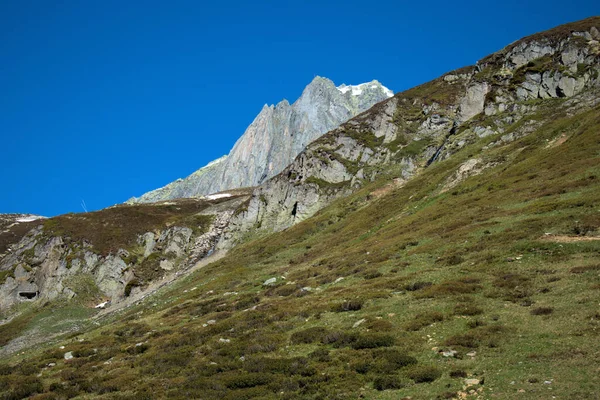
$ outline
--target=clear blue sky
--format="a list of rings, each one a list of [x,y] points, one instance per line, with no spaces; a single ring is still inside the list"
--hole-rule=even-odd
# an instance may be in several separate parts
[[[23,212],[49,215],[82,211],[80,203],[83,198],[91,211],[118,203],[185,176],[228,151],[265,103],[272,104],[286,98],[293,102],[315,75],[326,76],[338,84],[354,84],[377,79],[396,93],[429,80],[449,70],[468,65],[522,36],[600,13],[598,1],[507,0],[498,6],[496,2],[426,1],[242,1],[214,2],[192,1],[105,1],[0,0],[0,212]]]

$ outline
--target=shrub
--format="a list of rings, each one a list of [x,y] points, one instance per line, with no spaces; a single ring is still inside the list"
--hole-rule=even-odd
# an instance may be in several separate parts
[[[17,385],[13,386],[8,392],[4,394],[2,398],[8,400],[18,400],[26,398],[34,394],[43,392],[43,386],[40,380],[36,378],[32,377],[21,377]]]
[[[140,286],[141,284],[139,280],[134,278],[126,284],[124,291],[124,293],[125,297],[126,297],[130,296],[131,292],[133,289],[134,288]]]
[[[576,274],[581,274],[587,272],[596,271],[600,271],[600,263],[596,265],[580,266],[571,268],[569,272]]]
[[[382,276],[383,275],[381,272],[377,271],[369,271],[364,274],[364,278],[368,280],[377,278]]]
[[[327,362],[331,361],[331,358],[329,354],[329,350],[325,348],[319,348],[309,354],[309,357],[319,362]]]
[[[237,375],[228,377],[225,381],[226,388],[235,389],[249,388],[262,385],[269,383],[272,379],[271,375],[260,373],[248,373],[244,374],[237,374]]]
[[[352,367],[356,372],[360,374],[364,374],[368,373],[371,369],[373,365],[372,361],[370,360],[359,360],[352,363]]]
[[[393,390],[402,388],[406,386],[399,377],[394,375],[383,375],[375,378],[373,382],[373,385],[376,390],[380,391],[392,389]]]
[[[431,366],[417,366],[419,365],[413,367],[407,372],[407,376],[412,379],[416,383],[426,383],[434,381],[442,376],[442,372],[438,368]]]
[[[357,311],[361,309],[364,303],[364,301],[360,299],[356,299],[352,300],[349,300],[342,303],[335,304],[331,307],[332,311],[336,312]]]
[[[428,282],[418,281],[404,286],[404,290],[409,291],[416,291],[433,285],[433,282]]]
[[[470,333],[466,333],[468,334],[456,335],[452,336],[445,340],[444,344],[448,346],[459,346],[469,348],[476,348],[480,346],[480,340],[476,336]]]
[[[443,321],[444,317],[442,313],[435,311],[431,311],[416,315],[414,320],[410,322],[406,325],[406,329],[410,331],[417,331],[424,327],[428,326],[436,322]]]
[[[322,344],[332,344],[336,347],[341,347],[349,345],[357,341],[359,335],[355,332],[351,332],[336,331],[326,334],[322,339]]]
[[[389,321],[381,319],[376,319],[374,320],[368,321],[366,324],[367,329],[377,332],[387,332],[392,331],[394,327],[392,323]]]
[[[548,315],[553,313],[554,309],[551,307],[538,307],[531,310],[531,315]]]
[[[393,349],[379,349],[375,351],[374,356],[377,359],[381,361],[378,366],[378,369],[382,372],[392,372],[401,368],[417,364],[417,359],[403,352]]]
[[[481,285],[469,279],[464,280],[448,281],[428,287],[417,297],[426,297],[430,298],[464,294],[469,294],[477,292],[481,289]]]
[[[278,296],[289,296],[295,293],[298,289],[295,285],[284,285],[277,288],[273,291],[274,294]]]
[[[475,328],[483,326],[487,325],[486,324],[485,322],[479,319],[475,319],[467,322],[467,326],[470,328]]]
[[[308,344],[320,341],[324,338],[327,333],[326,329],[322,327],[313,327],[300,331],[296,332],[292,334],[290,339],[293,344]]]
[[[467,303],[459,303],[461,304],[457,304],[454,308],[454,315],[471,316],[473,316],[478,315],[483,313],[483,309],[480,308],[473,304]]]
[[[393,337],[388,335],[373,333],[371,334],[367,334],[358,337],[358,339],[351,345],[355,349],[365,349],[383,347],[388,347],[393,346],[395,341]]]
[[[455,370],[450,371],[449,376],[452,378],[465,378],[467,377],[467,373],[463,370],[459,369]]]

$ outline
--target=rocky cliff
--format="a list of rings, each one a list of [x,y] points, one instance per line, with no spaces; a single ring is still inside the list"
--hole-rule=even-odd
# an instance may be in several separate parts
[[[165,279],[168,275],[185,271],[212,252],[224,228],[239,205],[248,198],[245,194],[238,194],[202,200],[183,200],[146,205],[122,205],[91,213],[63,215],[40,222],[19,216],[24,220],[26,230],[6,229],[14,235],[4,237],[5,253],[0,256],[0,312],[22,302],[33,302],[75,298],[88,306],[108,300],[114,304],[144,290],[153,284]]]
[[[286,99],[274,106],[265,106],[235,145],[228,155],[214,161],[184,179],[181,179],[129,201],[131,203],[140,202],[144,203],[177,198],[193,197],[243,187],[251,187],[259,184],[281,172],[312,141],[375,104],[392,96],[392,92],[376,81],[354,86],[343,85],[336,87],[332,81],[326,78],[316,77],[304,90],[299,99],[291,105]]]
[[[380,103],[313,142],[280,174],[256,188],[245,209],[232,220],[220,246],[228,247],[261,231],[266,232],[281,230],[309,217],[336,198],[343,196],[365,183],[375,180],[384,171],[400,183],[437,161],[444,159],[482,137],[493,136],[496,143],[505,143],[534,131],[539,125],[539,114],[550,101],[552,107],[592,106],[600,80],[600,18],[595,17],[525,38],[483,59],[475,65],[451,72],[433,81],[399,94]],[[486,166],[481,160],[471,160],[469,171],[480,170]],[[563,100],[576,96],[578,100],[562,104]]]

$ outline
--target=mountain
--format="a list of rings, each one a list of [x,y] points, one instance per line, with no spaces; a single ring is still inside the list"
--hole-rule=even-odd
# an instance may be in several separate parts
[[[279,174],[257,186],[197,199],[183,199],[147,204],[121,205],[92,213],[66,215],[33,222],[30,230],[7,239],[8,254],[0,257],[0,302],[3,321],[0,325],[0,391],[4,398],[227,399],[252,398],[326,399],[389,398],[438,399],[545,398],[594,399],[600,391],[600,353],[597,345],[600,333],[600,139],[600,17],[593,17],[521,39],[471,67],[459,69],[383,101],[312,142]]]
[[[215,160],[184,179],[180,179],[163,187],[129,200],[129,203],[142,203],[179,198],[194,197],[242,187],[255,186],[281,172],[310,142],[377,103],[392,96],[392,92],[375,80],[371,82],[353,86],[342,85],[337,88],[330,79],[316,77],[304,90],[299,99],[291,105],[286,99],[274,106],[265,105],[259,114],[236,143],[228,155]]]
[[[576,24],[559,27],[544,33],[525,38],[483,59],[476,65],[448,73],[433,81],[409,90],[384,101],[311,143],[285,170],[256,189],[244,212],[233,219],[220,246],[225,248],[252,234],[282,230],[309,217],[326,205],[384,174],[391,175],[401,184],[410,179],[435,162],[449,158],[455,153],[483,138],[501,135],[495,144],[509,142],[534,130],[545,99],[565,99],[598,87],[598,60],[600,35],[596,29],[597,17]],[[494,166],[478,156],[474,156],[464,168],[466,176]],[[560,107],[558,102],[551,107]]]

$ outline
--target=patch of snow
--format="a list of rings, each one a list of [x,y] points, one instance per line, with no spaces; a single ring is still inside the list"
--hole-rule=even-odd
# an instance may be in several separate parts
[[[30,222],[41,219],[45,219],[48,217],[39,216],[35,215],[31,215],[29,216],[18,218],[17,217],[16,222]]]
[[[232,196],[232,194],[228,193],[222,193],[220,194],[214,194],[206,196],[207,199],[210,200],[214,200],[223,198],[227,198]]]
[[[110,302],[110,300],[108,300],[106,301],[101,303],[95,306],[96,309],[105,309],[106,307]]]
[[[364,89],[368,88],[371,89],[376,89],[381,88],[387,97],[393,97],[393,92],[389,89],[382,85],[377,81],[373,81],[371,82],[364,83],[357,85],[347,85],[343,84],[337,87],[340,92],[344,94],[350,91],[352,95],[357,96],[362,94]]]

